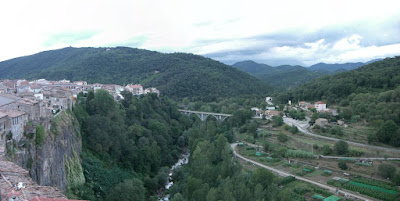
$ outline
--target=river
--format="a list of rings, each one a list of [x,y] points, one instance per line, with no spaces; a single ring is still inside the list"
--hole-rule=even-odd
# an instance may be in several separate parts
[[[165,186],[165,190],[166,190],[170,189],[173,185],[174,184],[172,178],[173,170],[176,168],[181,166],[185,164],[188,164],[189,160],[190,153],[188,149],[184,154],[181,155],[179,159],[171,168],[169,173],[169,177],[168,182]],[[164,198],[160,198],[157,200],[162,201],[169,201],[170,195],[168,194],[163,197]]]

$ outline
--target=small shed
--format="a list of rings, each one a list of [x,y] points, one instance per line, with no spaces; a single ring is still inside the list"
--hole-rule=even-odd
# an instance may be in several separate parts
[[[260,152],[256,152],[256,156],[261,156],[261,153]]]
[[[243,142],[239,142],[238,145],[239,146],[244,146],[244,143]]]

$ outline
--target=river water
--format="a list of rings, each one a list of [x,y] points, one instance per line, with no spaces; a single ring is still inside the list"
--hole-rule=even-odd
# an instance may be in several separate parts
[[[165,186],[166,191],[167,190],[170,189],[173,185],[174,184],[172,178],[173,170],[176,168],[181,166],[185,164],[188,164],[189,160],[189,158],[190,154],[188,150],[183,154],[182,154],[178,161],[171,167],[169,174],[169,178],[168,182]],[[163,197],[164,198],[160,198],[157,200],[162,201],[169,201],[170,195],[168,194]]]

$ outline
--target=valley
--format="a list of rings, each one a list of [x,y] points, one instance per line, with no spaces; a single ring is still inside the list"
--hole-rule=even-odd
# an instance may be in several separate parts
[[[257,79],[226,65],[216,63],[205,58],[181,54],[183,65],[189,61],[206,63],[213,66],[208,71],[196,70],[190,71],[191,76],[204,78],[199,80],[193,79],[168,87],[157,82],[157,76],[176,74],[175,69],[179,62],[161,70],[143,68],[137,72],[150,71],[154,74],[148,78],[142,74],[129,79],[141,84],[120,84],[121,79],[100,77],[106,83],[90,83],[90,77],[71,74],[72,81],[65,79],[54,81],[45,80],[8,79],[0,82],[1,112],[3,144],[8,144],[2,164],[16,163],[25,169],[17,169],[27,186],[36,186],[35,182],[26,180],[28,175],[42,185],[54,186],[55,193],[42,193],[31,190],[19,190],[21,199],[36,195],[98,201],[111,200],[169,200],[173,201],[192,200],[303,200],[326,199],[359,200],[393,200],[398,198],[400,191],[397,187],[400,183],[400,151],[397,147],[399,114],[398,106],[398,57],[385,59],[339,74],[308,78],[308,82],[283,91],[277,90]],[[158,55],[163,60],[165,56],[140,50],[119,48],[109,49],[62,49],[18,59],[12,62],[33,61],[44,54],[51,55],[56,52],[81,51],[88,57],[72,56],[83,63],[87,58],[108,57],[102,54],[131,53],[123,58],[134,58],[138,53]],[[3,191],[12,191],[7,179],[2,179],[2,198],[10,196]],[[76,65],[59,59],[57,65],[66,65],[73,69],[80,70]],[[187,164],[174,166],[188,150]],[[36,72],[48,72],[57,64],[53,63]],[[9,73],[13,73],[6,62],[0,64]],[[181,87],[199,86],[186,93]],[[14,114],[22,115],[17,125]],[[138,70],[133,59],[129,67]],[[379,82],[371,73],[381,76]],[[18,182],[9,177],[12,184]],[[20,73],[23,78],[31,77]],[[120,60],[114,65],[121,65]]]

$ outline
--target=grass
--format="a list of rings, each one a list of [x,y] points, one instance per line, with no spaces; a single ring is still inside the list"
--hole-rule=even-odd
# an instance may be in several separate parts
[[[306,176],[309,177],[316,177],[321,175],[324,171],[322,170],[316,170],[312,172],[307,174]]]

